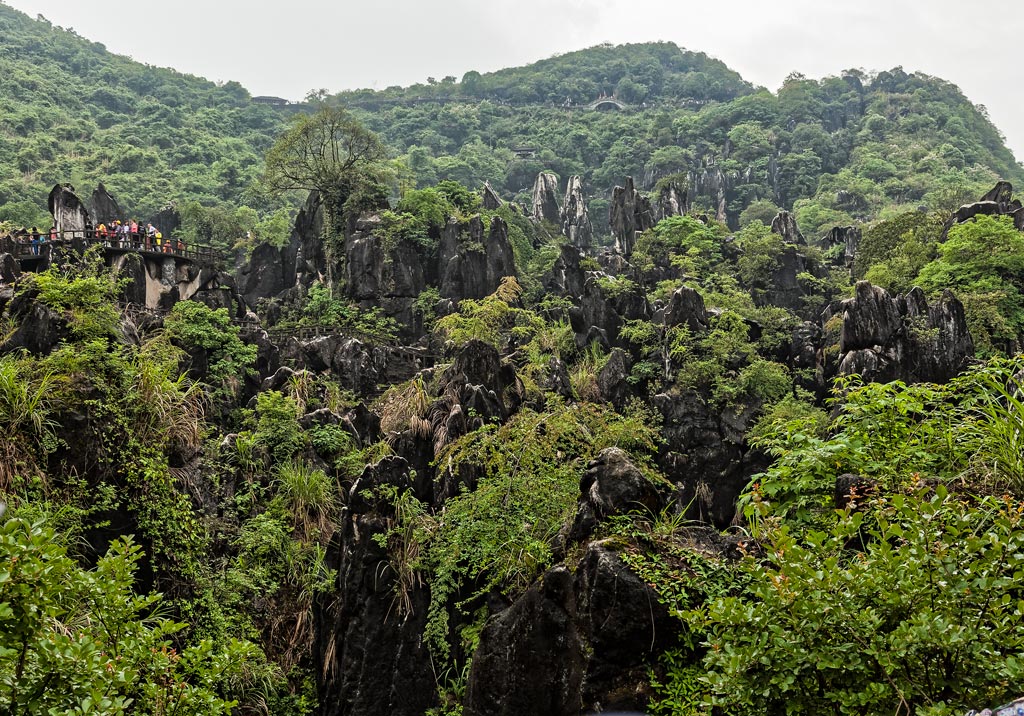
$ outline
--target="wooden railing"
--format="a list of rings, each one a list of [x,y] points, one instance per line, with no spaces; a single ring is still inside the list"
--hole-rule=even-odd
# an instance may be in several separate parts
[[[61,232],[40,234],[38,240],[34,240],[28,235],[0,237],[0,252],[9,253],[18,259],[30,259],[49,256],[54,247],[70,248],[82,251],[91,246],[101,245],[105,250],[132,252],[154,256],[163,255],[181,258],[199,263],[214,264],[223,264],[227,259],[227,254],[209,246],[192,245],[173,239],[163,239],[158,246],[154,238],[141,234],[101,237],[92,230],[66,230]]]

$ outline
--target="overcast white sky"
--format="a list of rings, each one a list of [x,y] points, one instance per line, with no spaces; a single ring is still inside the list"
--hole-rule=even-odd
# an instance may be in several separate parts
[[[395,0],[57,0],[3,0],[30,15],[41,13],[53,22],[137,60],[218,80],[238,80],[252,92],[301,99],[309,89],[381,88],[451,75],[459,78],[468,70],[490,71],[605,42],[619,43],[664,40],[720,58],[750,81],[775,90],[792,70],[815,78],[855,67],[879,70],[901,65],[908,71],[922,71],[957,83],[974,103],[984,104],[1018,158],[1024,158],[1024,94],[1018,89],[1020,36],[1024,36],[1024,16],[1009,3],[981,21],[975,0],[863,0],[841,4],[823,0]]]

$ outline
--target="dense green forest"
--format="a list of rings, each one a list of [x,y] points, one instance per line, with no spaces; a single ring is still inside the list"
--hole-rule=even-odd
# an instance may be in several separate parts
[[[235,81],[218,86],[207,80],[143,64],[108,52],[105,47],[40,18],[35,20],[0,3],[0,110],[4,118],[0,150],[0,220],[42,225],[48,191],[55,183],[70,182],[87,193],[101,180],[127,209],[142,218],[155,214],[167,201],[245,204],[245,192],[262,165],[262,157],[287,117],[272,108],[251,104],[249,93]]]
[[[717,60],[664,43],[591,48],[516,68],[376,92],[312,93],[302,109],[257,106],[236,82],[222,86],[114,56],[80,36],[0,6],[4,130],[0,144],[0,223],[45,223],[45,196],[55,182],[104,183],[135,214],[178,202],[187,238],[229,247],[247,230],[255,234],[233,265],[107,245],[51,247],[42,255],[0,254],[0,712],[23,715],[500,716],[644,711],[655,716],[854,714],[861,716],[952,716],[1017,698],[1024,673],[1024,405],[1019,388],[1024,327],[1024,213],[1006,183],[961,216],[958,206],[1024,174],[983,112],[947,82],[898,70],[811,80],[792,74],[777,94],[751,86]],[[585,177],[592,217],[602,232],[613,186],[631,174],[645,193],[670,180],[693,190],[693,208],[641,230],[628,253],[568,245],[556,226],[484,200],[483,181],[521,203],[539,170]],[[587,109],[599,97],[616,97],[624,109]],[[807,240],[787,228],[782,209],[793,211]]]
[[[646,191],[665,178],[682,178],[697,208],[716,210],[722,191],[731,225],[770,216],[776,207],[796,209],[801,226],[811,237],[837,225],[877,218],[901,207],[943,207],[979,195],[997,179],[1020,180],[1024,175],[986,115],[947,81],[898,69],[867,75],[857,69],[818,81],[793,73],[776,93],[753,87],[721,62],[667,43],[597,47],[565,54],[522,67],[380,91],[310,92],[311,102],[342,103],[378,133],[406,168],[391,193],[448,179],[476,188],[487,180],[504,195],[524,199],[538,171],[582,175],[598,233],[602,233],[611,188],[631,174]],[[309,111],[257,105],[237,82],[214,83],[118,57],[75,33],[0,5],[5,128],[0,146],[0,219],[22,224],[45,223],[40,211],[50,186],[65,181],[87,191],[101,180],[128,210],[145,218],[170,201],[236,210],[241,204],[255,207],[262,218],[281,205],[261,196],[253,183],[275,135],[295,112]],[[602,96],[615,96],[628,105],[624,111],[591,111],[584,107]],[[248,216],[233,222],[219,218],[223,232],[254,223]],[[511,150],[529,146],[537,153],[521,159]],[[219,222],[194,216],[193,224]]]
[[[344,92],[327,99],[359,111],[365,122],[404,155],[413,180],[423,186],[447,178],[475,187],[488,179],[498,190],[524,198],[539,170],[551,170],[563,178],[581,174],[590,195],[591,214],[599,220],[605,215],[611,188],[630,174],[648,191],[661,179],[682,177],[681,185],[695,189],[694,205],[714,211],[722,188],[729,220],[735,222],[772,216],[776,207],[795,209],[802,228],[813,237],[834,226],[872,219],[903,207],[948,207],[980,194],[999,178],[1020,179],[1022,171],[987,116],[954,86],[940,79],[897,69],[869,75],[853,70],[818,81],[793,73],[776,94],[749,85],[719,62],[665,43],[595,48],[488,75],[470,72],[457,83],[453,78],[400,90]],[[582,106],[606,95],[616,95],[630,106],[622,111],[591,111]],[[517,158],[511,150],[524,146],[537,150],[534,157]]]

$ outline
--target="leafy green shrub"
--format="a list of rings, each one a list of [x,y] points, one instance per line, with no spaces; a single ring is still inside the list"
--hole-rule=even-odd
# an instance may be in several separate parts
[[[306,437],[298,421],[298,406],[293,399],[277,391],[267,391],[259,393],[255,412],[256,426],[254,436],[257,444],[265,448],[274,464],[283,465],[305,446]]]
[[[203,378],[205,383],[211,387],[215,398],[231,401],[238,395],[241,388],[241,378],[254,373],[257,347],[243,342],[239,337],[239,328],[232,324],[226,309],[213,309],[196,301],[181,301],[176,303],[164,322],[165,334],[175,344],[189,352],[205,351],[208,357],[206,374]]]
[[[720,598],[708,606],[708,651],[704,663],[714,704],[731,712],[748,710],[761,713],[956,714],[979,704],[1000,704],[1018,696],[1016,689],[1024,675],[1024,614],[1018,604],[1019,573],[1024,566],[1024,528],[1021,511],[1015,503],[986,498],[970,505],[939,487],[934,492],[892,496],[867,513],[841,514],[827,531],[812,531],[799,538],[784,528],[767,535],[766,560],[746,559],[744,569],[750,578],[750,596]]]
[[[255,646],[232,640],[219,646],[203,641],[178,653],[168,638],[186,626],[153,615],[161,597],[133,594],[134,573],[142,550],[128,541],[115,541],[93,570],[84,570],[68,557],[50,529],[13,518],[0,525],[0,563],[8,566],[0,572],[0,708],[7,713],[101,713],[172,712],[190,716],[229,714],[235,702],[223,699],[224,684],[232,682],[244,690],[247,680],[244,668]]]

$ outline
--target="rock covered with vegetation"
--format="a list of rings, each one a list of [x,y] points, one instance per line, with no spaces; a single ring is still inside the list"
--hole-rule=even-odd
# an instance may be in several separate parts
[[[1001,183],[981,201],[999,210],[965,212],[958,182],[972,190],[1006,159],[977,113],[938,80],[894,72],[813,82],[792,76],[778,96],[756,91],[714,60],[666,45],[595,49],[521,69],[431,84],[416,91],[473,104],[441,103],[447,123],[436,157],[402,145],[395,108],[362,115],[384,138],[335,105],[297,118],[268,152],[262,186],[277,193],[263,215],[223,207],[185,208],[181,236],[247,231],[233,268],[163,256],[154,274],[135,250],[106,246],[58,252],[49,265],[17,264],[0,275],[0,499],[0,708],[15,711],[327,714],[341,716],[642,711],[657,714],[822,711],[939,716],[1009,699],[1022,677],[1018,574],[1021,570],[1024,408],[1019,393],[1024,244],[1010,185]],[[577,111],[581,128],[610,130],[629,117],[642,132],[623,133],[570,183],[559,208],[554,179],[543,179],[539,216],[525,217],[511,183],[530,166],[496,172],[480,194],[479,138],[531,102],[547,103],[549,77],[559,77],[566,107],[530,107],[560,132],[556,112]],[[633,107],[648,102],[679,110],[668,123],[652,114],[592,114],[578,106],[595,90]],[[595,201],[582,187],[604,188],[612,235],[583,239]],[[950,107],[941,126],[918,126],[886,103]],[[348,149],[313,173],[295,158],[324,138]],[[880,162],[877,144],[911,134],[929,141]],[[565,159],[540,142],[540,169],[565,169]],[[112,192],[96,190],[91,218],[117,208]],[[416,185],[393,165],[385,139],[404,155]],[[283,227],[275,201],[305,202]],[[203,290],[148,292],[164,281]],[[649,158],[626,135],[659,145]],[[67,32],[52,41],[81,45]]]

